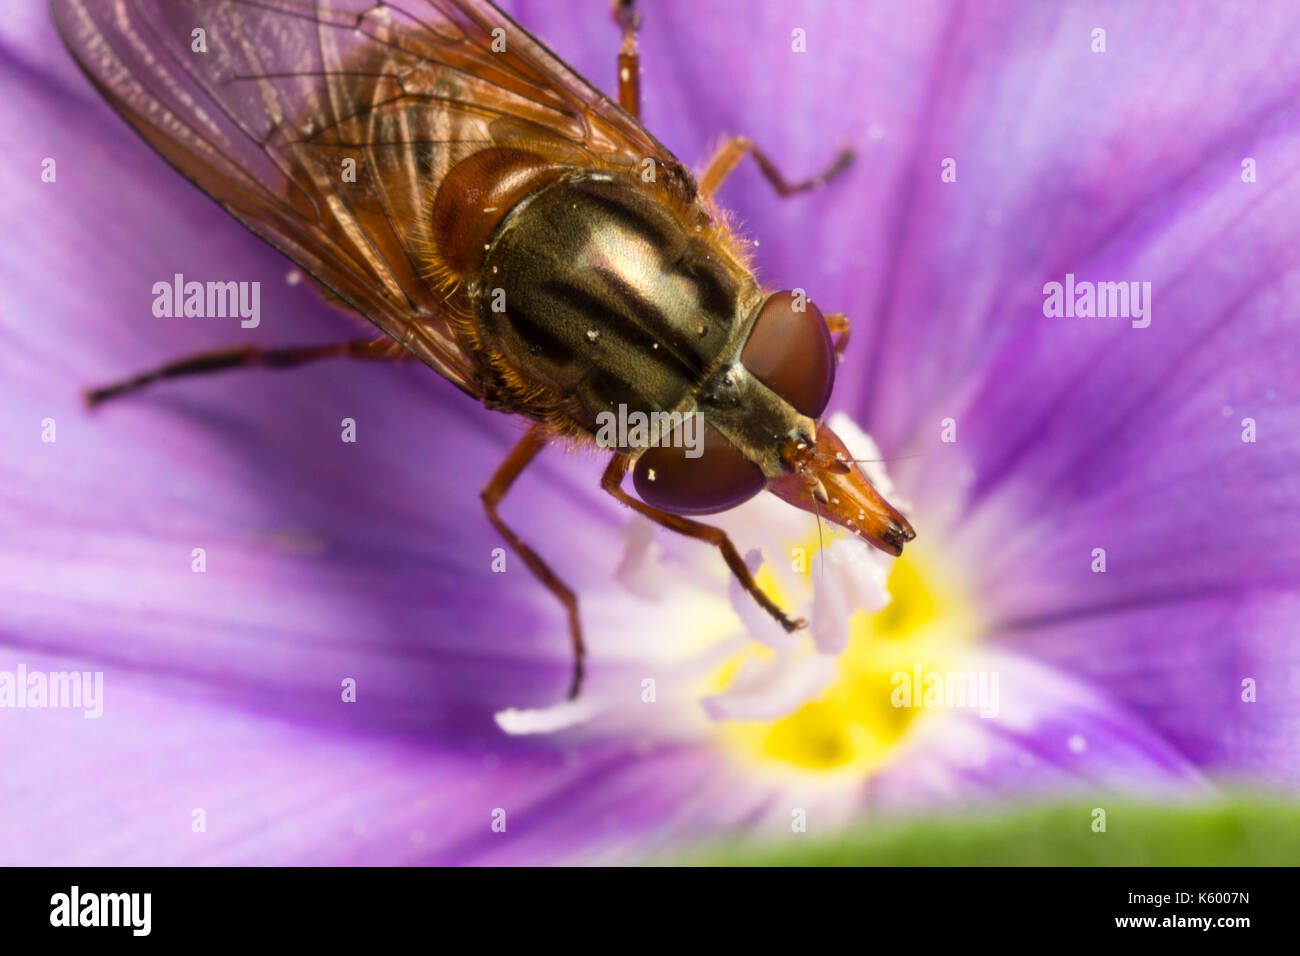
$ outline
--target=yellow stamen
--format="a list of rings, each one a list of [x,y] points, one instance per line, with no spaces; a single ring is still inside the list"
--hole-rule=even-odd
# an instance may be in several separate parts
[[[772,766],[784,765],[823,774],[830,772],[859,775],[880,766],[897,751],[899,742],[923,710],[894,704],[905,673],[908,683],[918,667],[924,672],[951,670],[962,655],[963,637],[971,628],[953,626],[967,622],[955,601],[939,601],[916,564],[910,558],[896,560],[887,583],[892,602],[879,613],[858,612],[850,619],[850,641],[838,661],[838,679],[824,694],[788,716],[771,722],[726,722],[721,727],[728,742],[742,754]],[[724,677],[727,684],[739,664],[737,660]],[[763,583],[767,588],[776,582],[769,576]]]

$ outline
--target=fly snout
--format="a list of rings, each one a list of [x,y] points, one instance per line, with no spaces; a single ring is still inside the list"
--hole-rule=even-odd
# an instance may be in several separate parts
[[[915,531],[905,517],[880,494],[853,460],[843,443],[828,426],[822,425],[818,430],[815,444],[791,441],[781,455],[793,473],[770,483],[769,489],[788,503],[827,519],[857,535],[879,549],[894,556],[900,556],[905,543],[915,538]]]

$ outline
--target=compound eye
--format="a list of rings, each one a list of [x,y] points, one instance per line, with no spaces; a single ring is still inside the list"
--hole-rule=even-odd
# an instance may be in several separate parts
[[[635,490],[643,502],[661,510],[684,515],[708,514],[730,509],[753,497],[766,486],[766,479],[759,467],[748,460],[711,426],[703,425],[703,436],[694,449],[682,447],[683,429],[696,427],[689,420],[673,432],[670,443],[647,449],[637,460],[633,476]],[[687,457],[696,451],[699,457]]]
[[[800,413],[812,418],[820,417],[829,402],[834,382],[835,365],[834,348],[824,316],[814,304],[801,294],[790,291],[773,293],[763,305],[741,356],[742,363],[752,375],[787,401]]]

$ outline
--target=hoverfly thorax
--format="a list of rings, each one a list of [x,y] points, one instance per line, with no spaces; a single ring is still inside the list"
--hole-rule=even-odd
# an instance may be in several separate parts
[[[501,404],[563,426],[570,433],[592,435],[601,413],[620,408],[629,413],[688,412],[721,357],[734,349],[743,321],[761,295],[742,263],[717,242],[711,224],[667,186],[650,188],[632,171],[620,169],[568,169],[542,154],[511,146],[486,150],[462,162],[446,178],[433,205],[433,243],[443,266],[455,270],[469,318],[465,332],[499,387],[509,394]]]

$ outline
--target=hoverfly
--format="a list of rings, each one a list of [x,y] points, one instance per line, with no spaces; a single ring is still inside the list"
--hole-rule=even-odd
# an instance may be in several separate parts
[[[697,179],[639,123],[638,13],[632,0],[614,0],[614,19],[621,32],[617,105],[487,0],[51,0],[55,20],[69,49],[108,102],[171,164],[254,232],[297,263],[330,297],[367,317],[386,337],[288,349],[241,347],[192,356],[86,394],[92,405],[163,379],[239,367],[285,368],[328,357],[420,360],[490,409],[526,418],[532,424],[480,493],[490,523],[566,609],[574,653],[571,699],[582,687],[584,649],[576,596],[497,512],[510,486],[554,437],[593,445],[598,415],[613,409],[703,416],[703,438],[693,457],[670,435],[611,449],[603,490],[664,527],[715,545],[747,592],[788,631],[800,627],[759,588],[726,533],[694,517],[732,508],[766,489],[896,555],[915,534],[906,519],[874,489],[822,418],[849,331],[846,316],[823,313],[796,293],[762,289],[712,196],[746,154],[782,196],[818,187],[849,164],[846,150],[821,177],[789,184],[757,145],[742,137],[726,141]],[[621,487],[630,470],[637,498]]]

